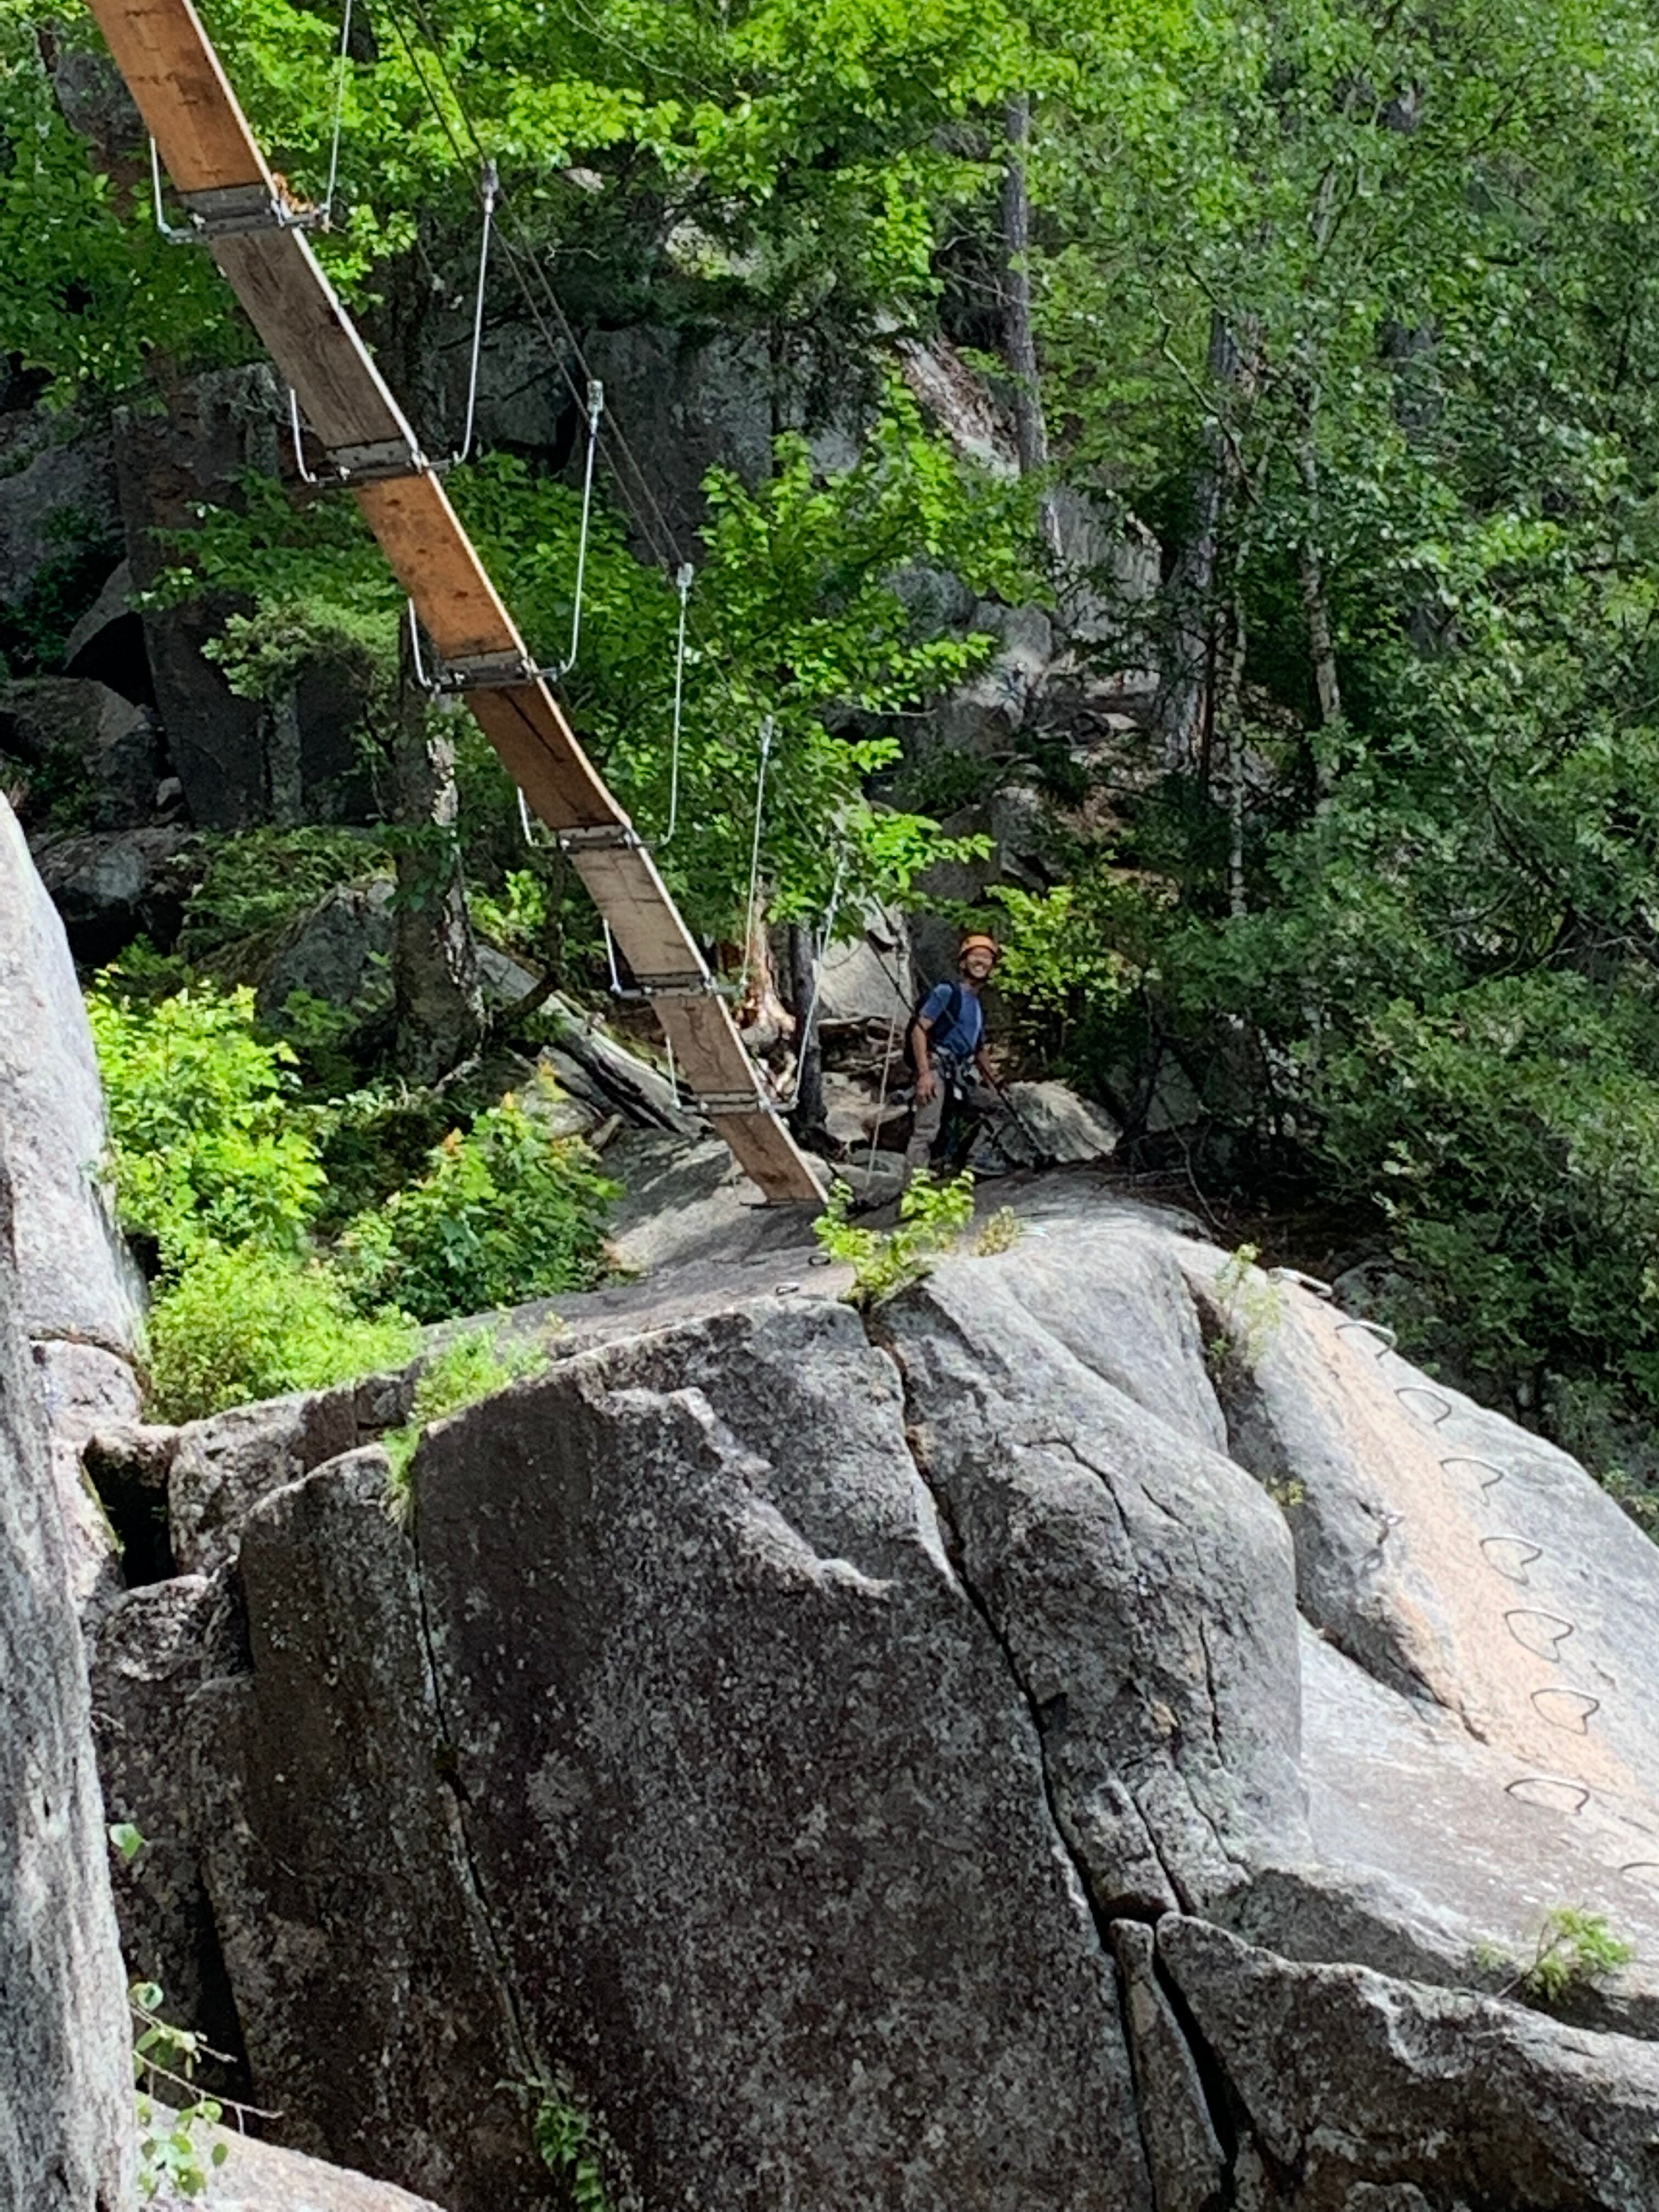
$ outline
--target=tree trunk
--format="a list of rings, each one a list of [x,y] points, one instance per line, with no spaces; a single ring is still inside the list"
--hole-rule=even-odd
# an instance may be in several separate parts
[[[1310,392],[1303,398],[1296,454],[1297,465],[1307,501],[1308,519],[1298,555],[1299,574],[1321,726],[1328,729],[1342,720],[1342,705],[1329,605],[1326,591],[1319,544],[1320,498],[1315,428],[1318,393]],[[1320,796],[1328,796],[1328,771],[1321,769]]]
[[[825,1117],[822,1058],[816,1003],[817,954],[817,934],[809,925],[793,924],[788,934],[796,1032],[797,1075],[793,1122],[798,1134],[805,1134],[823,1128]]]
[[[1030,98],[1022,92],[1008,102],[1004,120],[1006,145],[1002,192],[1005,265],[1003,280],[1004,352],[1012,385],[1017,454],[1022,476],[1045,477],[1050,460],[1032,318],[1030,268],[1030,206],[1024,156],[1030,137]],[[1051,495],[1046,489],[1040,496],[1040,519],[1045,541],[1056,558],[1060,551],[1058,512]]]
[[[429,1083],[447,1073],[477,1049],[483,1028],[477,956],[466,903],[454,827],[458,811],[453,744],[434,719],[404,659],[392,741],[391,819],[398,830],[392,962],[398,1067],[413,1083]]]
[[[1230,473],[1230,451],[1218,418],[1206,424],[1205,453],[1195,473],[1189,524],[1166,587],[1172,617],[1169,656],[1160,708],[1165,768],[1171,773],[1200,774],[1204,764],[1206,733],[1212,715],[1210,694],[1216,662],[1218,610],[1215,586],[1221,523]],[[1216,311],[1211,319],[1208,365],[1219,409],[1222,391],[1244,380],[1240,351],[1227,319]]]
[[[1216,721],[1227,796],[1229,830],[1228,876],[1229,912],[1234,918],[1242,918],[1247,911],[1244,856],[1245,778],[1243,693],[1247,636],[1243,596],[1236,583],[1231,599],[1224,668],[1216,711]]]

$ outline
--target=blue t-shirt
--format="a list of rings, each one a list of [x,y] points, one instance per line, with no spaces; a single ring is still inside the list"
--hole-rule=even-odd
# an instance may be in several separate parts
[[[972,1060],[984,1036],[984,1012],[978,996],[962,984],[940,983],[929,993],[920,1010],[918,1019],[928,1024],[927,1034],[929,1054],[942,1052],[963,1063]],[[955,992],[958,1003],[955,1019],[943,1027],[939,1026]]]

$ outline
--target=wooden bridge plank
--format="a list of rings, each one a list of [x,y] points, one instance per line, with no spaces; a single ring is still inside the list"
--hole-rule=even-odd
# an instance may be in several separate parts
[[[488,653],[526,650],[524,641],[453,510],[441,480],[425,474],[358,487],[354,495],[416,607],[437,652],[447,660],[458,661]]]
[[[93,0],[93,12],[177,188],[185,192],[251,183],[271,184],[270,172],[190,0]]]
[[[326,447],[398,442],[414,453],[416,436],[337,295],[303,232],[296,229],[274,229],[219,239],[211,246],[216,262],[236,293],[282,374],[299,397],[303,418]]]

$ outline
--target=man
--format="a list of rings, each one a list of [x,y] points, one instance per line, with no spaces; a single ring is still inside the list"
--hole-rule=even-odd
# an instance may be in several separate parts
[[[959,947],[957,982],[936,985],[921,1003],[911,1025],[909,1043],[916,1070],[915,1105],[912,1133],[905,1154],[906,1181],[929,1159],[940,1134],[946,1111],[953,1098],[979,1112],[993,1109],[997,1102],[984,1049],[985,1024],[979,993],[992,974],[999,948],[989,935],[973,933],[963,938]]]

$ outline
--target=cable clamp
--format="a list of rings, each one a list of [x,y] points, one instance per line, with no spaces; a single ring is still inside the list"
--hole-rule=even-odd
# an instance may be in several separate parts
[[[763,1115],[771,1112],[768,1103],[757,1090],[731,1091],[696,1092],[695,1103],[700,1111],[711,1117],[732,1115]]]
[[[627,823],[611,822],[574,827],[556,832],[554,842],[560,852],[579,854],[585,851],[611,849],[638,849],[643,843],[637,832]]]

